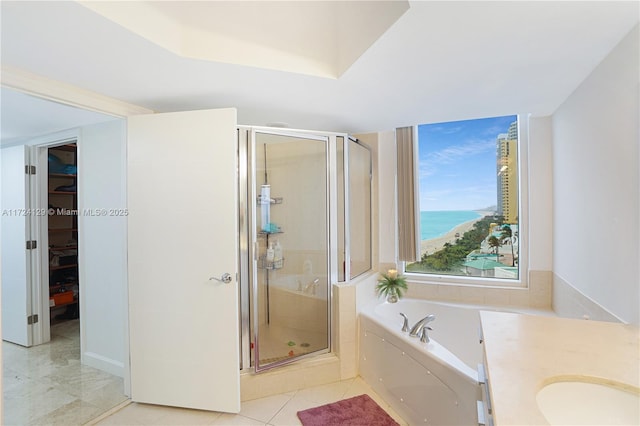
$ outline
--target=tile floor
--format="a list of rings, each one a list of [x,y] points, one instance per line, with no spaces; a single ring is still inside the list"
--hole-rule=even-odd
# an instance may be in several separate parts
[[[407,424],[360,377],[334,383],[244,402],[239,414],[220,413],[134,403],[127,404],[127,398],[123,395],[123,379],[80,364],[79,320],[52,325],[52,341],[29,349],[3,341],[3,379],[4,417],[0,424],[7,425],[192,425],[301,425],[295,413],[302,410],[363,394],[367,394],[403,426]]]
[[[79,319],[51,325],[51,341],[45,344],[27,348],[2,341],[3,363],[3,425],[82,425],[121,403],[127,399],[123,393],[124,387],[122,378],[114,376],[99,370],[80,364]]]
[[[227,425],[286,426],[301,425],[296,415],[298,411],[322,405],[362,394],[367,394],[383,408],[401,425],[406,426],[406,422],[373,391],[360,377],[329,384],[244,402],[239,414],[229,414],[132,403],[109,415],[99,419],[89,424],[106,425]]]

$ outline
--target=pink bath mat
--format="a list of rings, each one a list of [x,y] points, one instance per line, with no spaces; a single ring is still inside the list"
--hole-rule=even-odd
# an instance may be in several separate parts
[[[297,412],[298,417],[304,426],[353,426],[357,425],[378,426],[400,426],[380,406],[367,395],[363,394],[358,396],[321,406]]]

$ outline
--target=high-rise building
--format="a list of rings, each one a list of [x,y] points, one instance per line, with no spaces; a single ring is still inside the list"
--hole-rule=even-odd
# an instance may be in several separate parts
[[[518,132],[517,121],[511,123],[508,130],[507,139],[517,141],[518,139]]]
[[[511,124],[507,133],[498,135],[496,144],[497,170],[497,210],[498,214],[504,217],[504,222],[510,224],[518,224],[518,195],[517,162],[517,142],[518,138],[517,121]]]
[[[498,215],[503,216],[504,214],[502,194],[502,171],[503,165],[501,160],[502,154],[502,142],[508,139],[507,138],[508,134],[502,133],[497,136],[496,147],[496,161],[497,183],[496,187],[497,189],[497,209],[496,211]]]

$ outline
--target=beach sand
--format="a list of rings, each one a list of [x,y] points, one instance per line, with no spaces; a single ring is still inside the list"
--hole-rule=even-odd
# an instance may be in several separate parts
[[[477,213],[481,215],[479,218],[460,224],[441,237],[421,241],[421,255],[425,253],[432,254],[442,249],[447,242],[454,244],[456,239],[456,232],[461,237],[468,231],[472,229],[474,224],[481,219],[489,215],[493,215],[494,211],[477,211]]]

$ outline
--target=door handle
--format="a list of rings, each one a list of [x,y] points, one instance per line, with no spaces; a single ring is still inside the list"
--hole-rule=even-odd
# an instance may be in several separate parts
[[[210,277],[209,280],[214,280],[218,281],[222,283],[229,283],[232,281],[232,277],[231,274],[227,273],[224,273],[220,278],[214,277]]]

